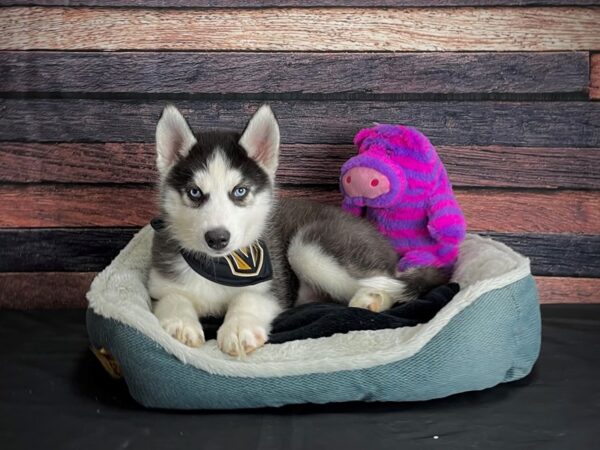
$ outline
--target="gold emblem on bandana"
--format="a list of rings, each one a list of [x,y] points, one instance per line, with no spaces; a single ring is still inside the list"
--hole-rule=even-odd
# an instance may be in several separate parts
[[[262,269],[264,257],[264,251],[257,241],[250,246],[235,251],[225,257],[226,260],[230,268],[232,275],[240,277],[250,277],[258,275]]]

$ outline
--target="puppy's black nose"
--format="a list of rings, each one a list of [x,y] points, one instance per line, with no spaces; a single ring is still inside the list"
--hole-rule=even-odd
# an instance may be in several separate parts
[[[224,248],[228,245],[230,237],[230,233],[226,229],[222,228],[216,228],[218,229],[211,230],[205,233],[205,239],[210,248],[216,250],[220,250]]]

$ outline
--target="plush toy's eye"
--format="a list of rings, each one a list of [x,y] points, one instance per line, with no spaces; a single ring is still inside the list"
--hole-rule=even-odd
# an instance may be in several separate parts
[[[203,193],[199,188],[195,187],[188,189],[187,193],[190,199],[194,200],[198,200],[202,198],[203,197]]]
[[[241,186],[239,186],[233,189],[232,194],[235,200],[240,200],[247,196],[248,192],[249,192],[248,188]]]

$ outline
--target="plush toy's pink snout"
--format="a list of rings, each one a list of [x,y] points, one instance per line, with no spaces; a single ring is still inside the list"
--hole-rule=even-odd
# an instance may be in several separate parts
[[[371,199],[377,198],[381,195],[386,194],[390,191],[390,181],[384,174],[374,169],[366,167],[354,167],[349,170],[343,175],[342,182],[344,192],[351,197],[359,197]]]

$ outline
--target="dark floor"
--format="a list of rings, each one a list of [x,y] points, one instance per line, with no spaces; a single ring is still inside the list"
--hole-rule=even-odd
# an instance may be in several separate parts
[[[177,412],[145,410],[131,399],[123,382],[110,379],[88,350],[83,311],[23,312],[0,311],[0,449],[160,449],[164,448],[241,449],[385,449],[440,448],[447,449],[534,448],[570,450],[600,448],[600,439],[596,434],[600,424],[600,305],[555,305],[543,307],[543,345],[541,358],[532,374],[524,380],[485,391],[463,394],[440,400],[420,403],[338,404],[323,406],[312,405],[237,412]]]

